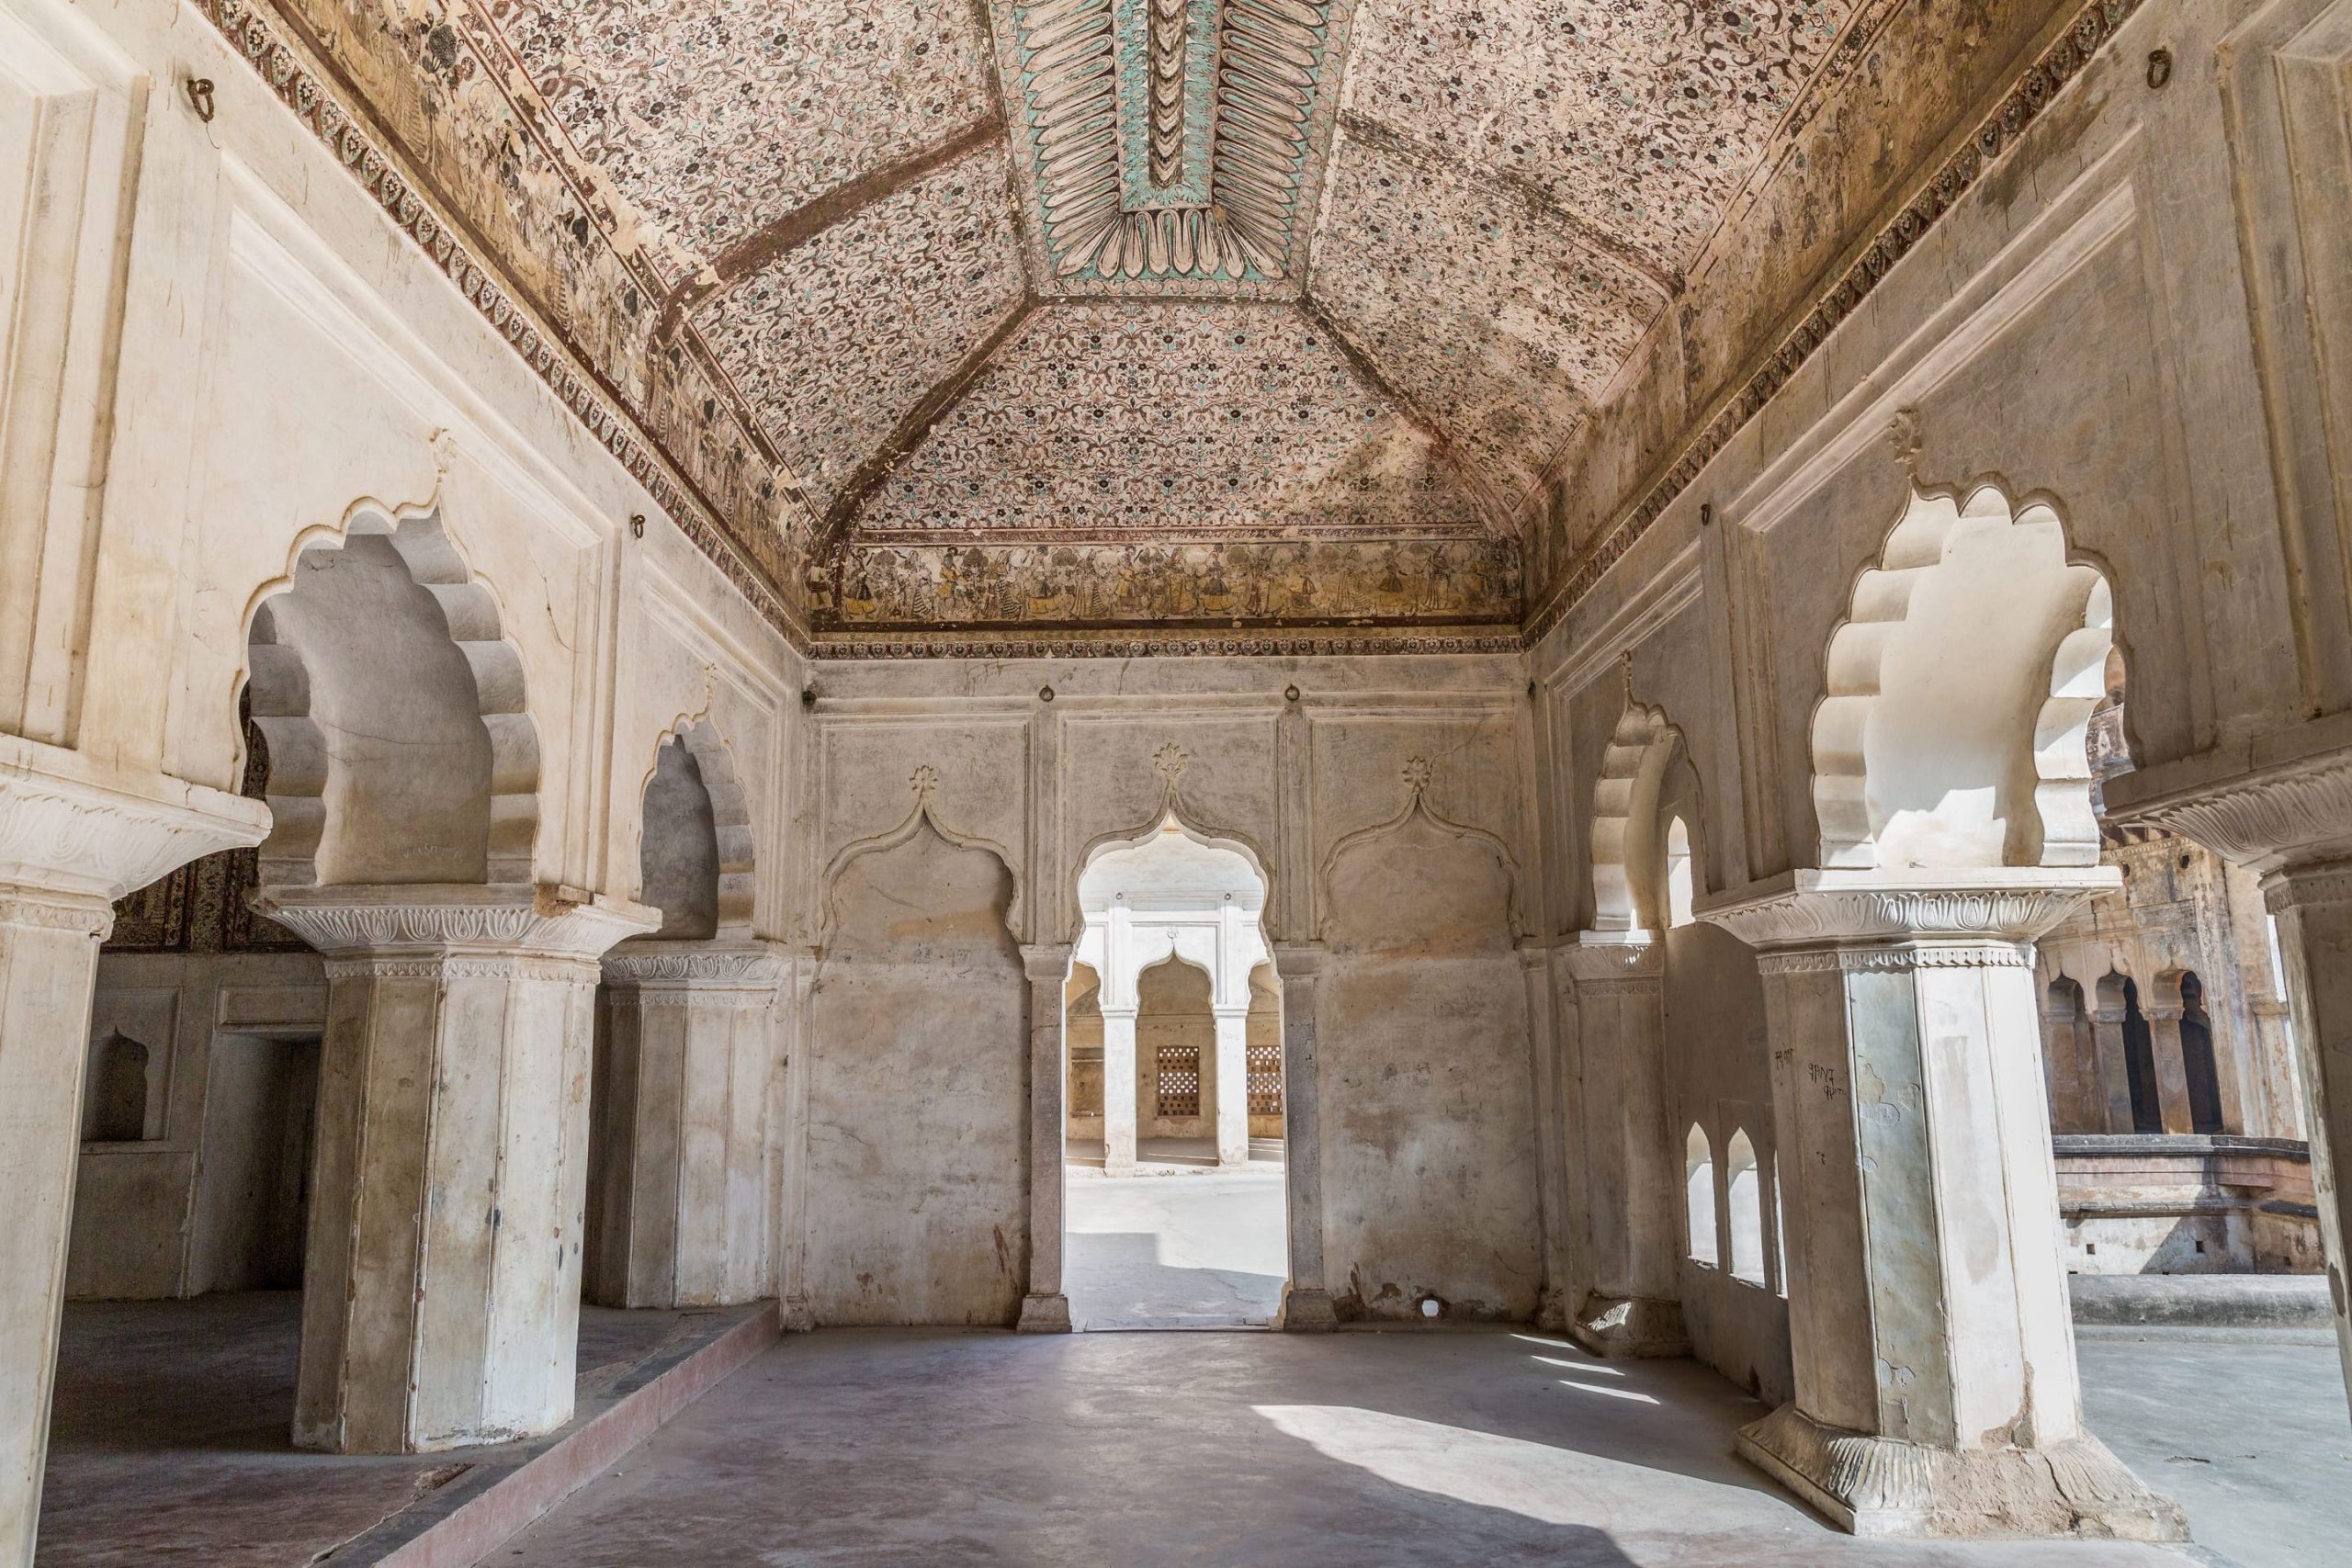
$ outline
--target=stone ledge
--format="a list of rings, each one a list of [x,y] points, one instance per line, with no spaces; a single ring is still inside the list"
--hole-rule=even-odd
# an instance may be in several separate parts
[[[2073,1318],[2075,1324],[2104,1326],[2208,1326],[2326,1329],[2334,1324],[2327,1278],[2321,1274],[2076,1275],[2068,1277]]]
[[[763,1303],[718,1331],[667,1350],[631,1369],[609,1392],[612,1403],[527,1449],[519,1464],[479,1463],[426,1499],[333,1551],[332,1562],[357,1568],[469,1568],[639,1445],[708,1390],[776,1341],[784,1326],[773,1303]]]

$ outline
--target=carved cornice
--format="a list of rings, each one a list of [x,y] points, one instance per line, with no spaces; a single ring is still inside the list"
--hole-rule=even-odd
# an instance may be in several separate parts
[[[682,1000],[702,995],[732,995],[749,1003],[771,997],[786,976],[790,957],[780,945],[764,942],[665,941],[650,938],[630,938],[603,955],[601,976],[607,987],[646,993],[679,993]]]
[[[102,769],[76,752],[13,737],[0,736],[0,886],[89,897],[110,902],[209,852],[255,844],[267,833],[270,818],[266,804],[157,774],[133,778]]]
[[[1766,975],[1835,973],[1891,973],[1939,968],[2031,967],[2034,961],[2030,943],[1988,938],[1977,941],[1942,943],[1902,942],[1879,945],[1788,949],[1759,953],[1756,961],[1758,973]]]
[[[94,895],[62,894],[44,897],[37,893],[23,892],[0,897],[0,926],[74,932],[102,942],[111,931],[113,920],[111,902]]]
[[[2014,83],[1998,105],[1818,298],[1745,383],[1726,395],[1710,418],[1684,439],[1673,462],[1614,520],[1596,532],[1581,555],[1557,581],[1537,588],[1538,601],[1525,626],[1528,643],[1537,642],[1595,588],[1733,439],[1817,352],[1905,255],[2018,142],[2027,129],[2141,6],[2143,0],[2086,0],[2066,29]]]
[[[437,982],[469,979],[541,980],[587,986],[594,984],[600,972],[594,959],[543,955],[495,956],[443,954],[438,956],[350,957],[329,960],[322,966],[328,980],[356,977],[382,980],[430,980]]]
[[[1631,984],[1655,987],[1663,975],[1663,944],[1653,941],[1648,931],[1618,932],[1584,931],[1553,950],[1580,991]]]
[[[2132,798],[2149,784],[2146,775],[2125,774],[2109,783],[2106,794],[2110,818],[2121,825],[2160,829],[2196,841],[2225,859],[2266,873],[2293,863],[2352,859],[2352,750],[2336,750],[2251,772],[2219,784],[2199,785]]]
[[[1435,635],[1407,631],[1374,631],[1306,634],[1178,635],[1139,628],[1131,633],[1083,633],[1063,637],[1004,637],[987,632],[943,633],[885,638],[820,636],[809,651],[819,660],[893,660],[945,658],[1307,657],[1363,654],[1518,654],[1525,646],[1517,631]]]
[[[314,949],[333,959],[438,963],[451,957],[594,959],[619,942],[659,927],[659,911],[602,896],[578,903],[528,885],[426,885],[265,888],[252,899],[254,911],[292,930]]]
[[[1965,964],[2009,964],[2021,948],[2061,922],[2096,893],[2121,887],[2120,872],[2112,867],[2044,868],[2003,867],[1967,872],[1913,872],[1895,870],[1800,871],[1774,879],[1758,889],[1707,901],[1695,913],[1767,954],[1794,949],[1879,948],[1896,956],[1837,958],[1840,966],[1901,968]],[[1802,967],[1784,964],[1780,973]]]

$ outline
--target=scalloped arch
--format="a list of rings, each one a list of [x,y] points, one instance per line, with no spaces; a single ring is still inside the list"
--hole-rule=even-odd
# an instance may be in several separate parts
[[[306,528],[292,541],[284,572],[257,589],[246,609],[246,683],[252,718],[266,743],[270,769],[264,794],[273,816],[272,832],[260,847],[261,886],[315,886],[319,876],[317,858],[329,821],[325,796],[330,771],[325,735],[312,716],[311,674],[299,649],[286,638],[272,603],[293,591],[304,558],[344,550],[355,537],[386,538],[414,584],[430,594],[473,680],[476,715],[488,733],[491,759],[486,882],[532,882],[541,761],[536,725],[529,716],[522,653],[503,634],[503,611],[494,592],[474,573],[444,525],[437,504],[391,505],[364,499],[348,509],[338,525]]]
[[[1594,900],[1592,930],[1610,934],[1664,926],[1658,911],[1644,908],[1652,896],[1634,868],[1650,861],[1656,829],[1657,807],[1667,773],[1679,756],[1687,754],[1683,733],[1668,720],[1663,707],[1638,703],[1628,686],[1623,714],[1605,748],[1595,785],[1591,834],[1587,854],[1591,863]]]
[[[1503,840],[1489,830],[1446,818],[1429,805],[1426,796],[1430,778],[1426,761],[1418,757],[1409,760],[1403,773],[1408,798],[1392,817],[1345,834],[1333,843],[1320,863],[1317,874],[1320,895],[1316,937],[1322,941],[1334,900],[1333,885],[1337,866],[1344,856],[1379,839],[1400,832],[1418,817],[1445,834],[1480,845],[1497,857],[1507,880],[1510,930],[1517,937],[1528,934],[1523,909],[1522,874],[1515,856]]]
[[[1960,540],[1987,525],[2054,528],[2064,548],[2062,597],[2072,599],[2069,625],[2044,659],[2033,656],[2047,682],[2022,743],[2030,749],[2034,778],[2033,865],[2095,865],[2100,843],[2089,791],[2087,725],[2104,692],[2105,660],[2115,646],[2113,600],[2107,572],[2072,549],[2055,502],[2039,495],[2014,502],[2000,482],[1986,478],[1961,489],[1917,488],[1874,560],[1855,580],[1846,615],[1829,636],[1826,661],[1826,690],[1810,724],[1812,790],[1819,832],[1817,863],[1824,868],[1871,868],[1881,863],[1881,801],[1871,754],[1871,728],[1883,694],[1889,656],[1909,637],[1923,635],[1915,615],[1925,588],[1950,565]]]
[[[918,769],[910,784],[914,799],[907,816],[892,829],[848,843],[831,859],[822,876],[823,900],[817,943],[821,947],[829,944],[835,930],[837,896],[842,877],[857,860],[901,846],[927,829],[952,847],[986,852],[996,858],[1009,878],[1013,891],[1003,918],[1008,931],[1018,937],[1022,929],[1022,913],[1025,891],[1013,858],[1003,846],[980,835],[963,833],[940,819],[932,805],[938,774],[927,764]]]
[[[635,789],[640,810],[637,829],[638,853],[641,857],[644,829],[643,802],[659,768],[659,750],[674,739],[683,743],[695,761],[711,806],[719,859],[718,938],[732,939],[751,935],[755,913],[756,842],[749,795],[731,746],[705,708],[675,716],[662,730],[655,745],[656,759],[642,773]]]

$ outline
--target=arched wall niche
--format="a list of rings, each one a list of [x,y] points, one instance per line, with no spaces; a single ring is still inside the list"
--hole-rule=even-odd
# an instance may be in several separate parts
[[[808,1001],[809,1037],[795,1066],[804,1077],[805,1125],[790,1290],[818,1325],[1011,1325],[1028,1280],[1029,984],[1016,939],[1017,879],[1001,848],[941,821],[933,806],[939,775],[928,765],[915,771],[908,816],[894,829],[844,847],[826,871],[821,944]]]
[[[1473,849],[1492,858],[1504,884],[1505,931],[1515,936],[1526,933],[1520,865],[1507,842],[1487,829],[1445,817],[1430,805],[1427,795],[1433,774],[1432,765],[1423,757],[1409,757],[1400,773],[1405,787],[1405,800],[1392,816],[1339,837],[1322,858],[1317,937],[1327,942],[1344,932],[1346,918],[1334,919],[1340,908],[1335,888],[1340,866],[1346,858],[1374,849],[1384,842],[1417,834]]]
[[[1657,832],[1668,770],[1687,754],[1681,731],[1668,721],[1663,708],[1639,703],[1632,694],[1629,663],[1625,709],[1604,749],[1595,788],[1590,847],[1594,906],[1590,930],[1609,933],[1663,929],[1667,922],[1658,897],[1657,870],[1662,858]]]
[[[661,937],[666,940],[739,939],[751,936],[754,919],[756,853],[749,795],[731,750],[715,724],[706,716],[684,716],[664,731],[652,765],[640,782],[639,900],[664,911]],[[674,916],[664,897],[689,902],[692,912]]]
[[[260,847],[260,880],[264,886],[532,882],[541,761],[520,652],[503,635],[497,597],[470,572],[435,510],[387,510],[362,504],[339,529],[311,529],[297,540],[285,573],[257,593],[248,615],[246,689],[253,721],[267,747],[272,832]]]
[[[1820,866],[1932,868],[2097,865],[2099,849],[2086,746],[2088,722],[2105,696],[2115,621],[2109,574],[2071,549],[2058,505],[2043,496],[2014,502],[1999,482],[1986,479],[1957,490],[1916,488],[1873,562],[1858,575],[1844,619],[1828,639],[1825,691],[1809,728]]]
[[[1411,1318],[1432,1298],[1447,1318],[1528,1319],[1535,1312],[1539,1280],[1536,1128],[1532,1102],[1529,1008],[1515,857],[1495,834],[1444,818],[1428,802],[1432,766],[1417,756],[1402,770],[1403,802],[1385,819],[1339,839],[1322,861],[1320,936],[1329,952],[1317,996],[1326,1274],[1341,1316]]]

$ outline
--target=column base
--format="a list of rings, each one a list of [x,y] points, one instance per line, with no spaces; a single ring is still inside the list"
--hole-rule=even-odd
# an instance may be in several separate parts
[[[1023,1302],[1016,1327],[1017,1332],[1024,1334],[1052,1334],[1071,1332],[1072,1325],[1067,1297],[1061,1293],[1026,1295]]]
[[[1596,1293],[1589,1294],[1566,1328],[1572,1338],[1589,1351],[1610,1359],[1647,1359],[1682,1357],[1691,1352],[1679,1301],[1657,1298],[1615,1298]]]
[[[1999,1448],[1975,1451],[1949,1450],[1823,1426],[1789,1404],[1739,1431],[1737,1453],[1838,1524],[1858,1536],[1973,1537],[1989,1536],[2075,1537],[2165,1542],[2188,1539],[2184,1516],[2175,1501],[2149,1490],[2096,1438],[2086,1435],[2043,1449]]]
[[[1534,1325],[1543,1332],[1566,1333],[1569,1331],[1570,1323],[1564,1292],[1555,1288],[1546,1288],[1539,1292]]]
[[[1301,1288],[1285,1285],[1276,1326],[1283,1331],[1295,1333],[1330,1332],[1338,1327],[1338,1319],[1331,1299],[1327,1291],[1317,1288]]]
[[[779,1317],[781,1330],[786,1333],[803,1334],[813,1332],[817,1325],[812,1308],[805,1297],[786,1297],[780,1305]]]

